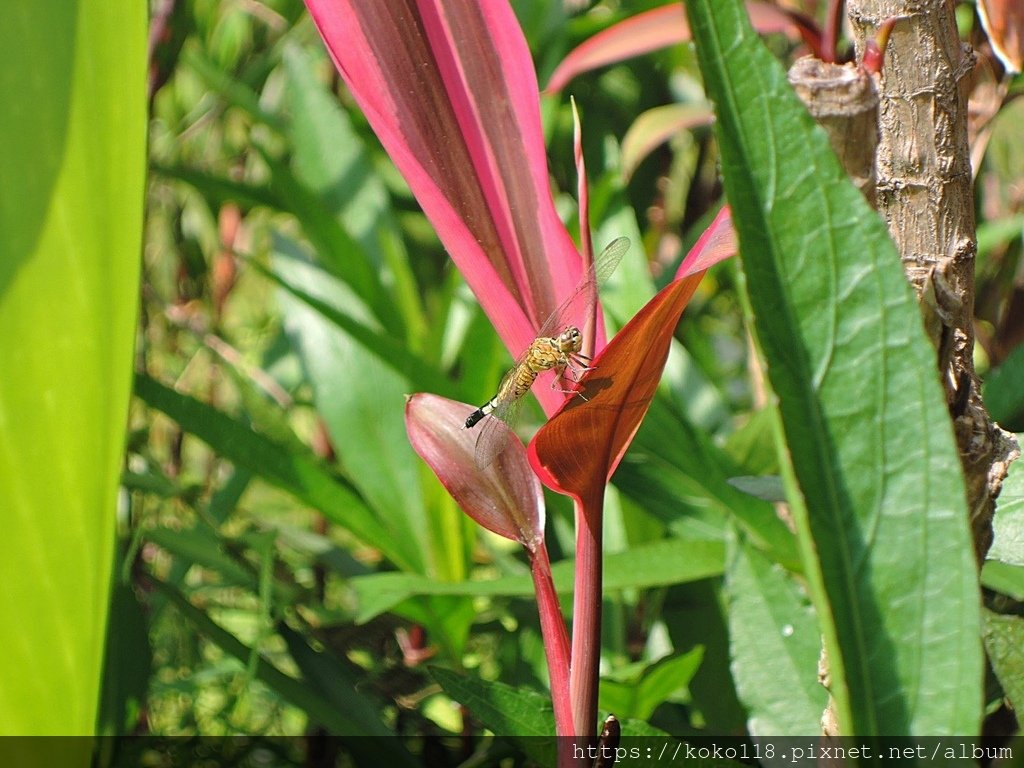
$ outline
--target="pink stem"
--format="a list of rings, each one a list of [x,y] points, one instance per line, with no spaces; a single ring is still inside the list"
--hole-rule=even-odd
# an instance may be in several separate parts
[[[602,541],[604,484],[597,484],[591,498],[578,501],[576,505],[577,537],[572,636],[572,651],[570,671],[570,693],[573,705],[575,735],[592,741],[595,734],[601,637],[602,585],[603,581],[602,562]]]
[[[574,157],[577,173],[580,242],[585,268],[593,263],[594,255],[589,219],[589,187],[583,152],[581,124],[574,99],[572,105],[574,121]]]
[[[821,59],[828,63],[836,63],[838,37],[842,22],[843,0],[830,0],[827,11],[827,16],[822,33],[821,54]]]
[[[570,666],[569,641],[557,594],[552,580],[550,560],[545,545],[542,540],[531,558],[531,569],[538,606],[542,634],[550,680],[556,727],[556,735],[560,737],[571,736],[573,732],[572,708],[569,693],[569,672]]]

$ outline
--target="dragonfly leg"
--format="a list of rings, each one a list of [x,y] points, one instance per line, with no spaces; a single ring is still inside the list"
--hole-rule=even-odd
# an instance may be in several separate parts
[[[596,370],[596,366],[590,366],[586,364],[591,358],[576,354],[569,356],[569,362],[564,368],[570,371],[574,382],[579,382],[583,374],[592,370]]]
[[[558,373],[551,385],[551,388],[564,394],[569,395],[575,395],[581,397],[585,402],[589,399],[577,388],[571,388],[567,389],[560,386],[560,382],[567,381],[569,382],[570,387],[579,383],[581,372],[577,370],[570,365],[566,365],[558,371]],[[566,376],[566,371],[570,372],[571,376]],[[584,367],[583,372],[591,369]]]

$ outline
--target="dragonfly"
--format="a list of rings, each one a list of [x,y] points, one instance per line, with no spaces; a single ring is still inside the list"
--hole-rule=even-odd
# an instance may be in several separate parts
[[[524,397],[541,373],[552,370],[557,374],[551,387],[569,386],[560,390],[568,396],[583,395],[573,387],[589,369],[590,358],[582,353],[583,335],[578,326],[571,324],[572,317],[589,317],[597,298],[598,290],[614,271],[631,244],[627,238],[621,236],[608,244],[587,271],[576,288],[542,325],[536,338],[518,358],[514,366],[504,375],[494,396],[469,415],[464,425],[467,430],[484,421],[476,440],[474,458],[478,469],[485,470],[503,450],[514,427]]]

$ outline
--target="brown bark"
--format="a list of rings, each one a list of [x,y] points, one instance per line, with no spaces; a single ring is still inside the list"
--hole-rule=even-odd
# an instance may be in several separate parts
[[[991,519],[996,499],[1010,462],[1020,454],[1014,438],[992,421],[984,407],[972,359],[974,345],[973,312],[976,244],[972,177],[968,147],[966,95],[963,83],[973,66],[974,54],[959,41],[952,0],[848,0],[848,11],[859,56],[886,19],[898,18],[889,38],[879,85],[879,139],[876,163],[877,205],[898,248],[907,275],[921,302],[926,328],[938,351],[938,363],[960,453],[977,559],[980,564],[991,542]]]

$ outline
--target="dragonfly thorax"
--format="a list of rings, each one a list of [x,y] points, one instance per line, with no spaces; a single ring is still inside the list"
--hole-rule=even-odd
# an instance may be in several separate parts
[[[522,362],[513,371],[518,373],[513,378],[518,379],[518,386],[529,388],[538,374],[543,371],[554,369],[561,370],[571,363],[573,357],[579,354],[583,340],[580,330],[574,326],[569,326],[557,336],[535,338],[529,347]]]

